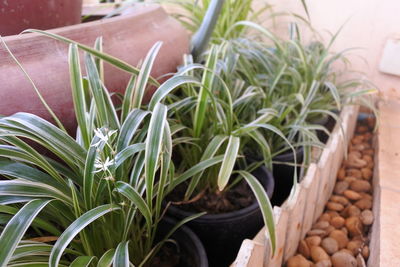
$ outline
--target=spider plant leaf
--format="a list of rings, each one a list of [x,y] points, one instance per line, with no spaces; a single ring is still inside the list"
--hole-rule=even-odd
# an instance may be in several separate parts
[[[90,136],[88,131],[86,115],[87,111],[86,103],[85,94],[83,87],[82,77],[78,49],[74,43],[69,46],[69,63],[70,77],[72,92],[74,107],[75,114],[79,128],[81,138],[83,142],[83,146],[87,149],[90,143]]]
[[[64,194],[60,191],[55,188],[50,186],[46,184],[28,181],[18,180],[9,180],[5,181],[0,181],[0,196],[11,196],[22,197],[45,198],[54,198],[62,201],[69,204],[71,200],[70,196]]]
[[[97,50],[69,39],[59,35],[45,31],[33,29],[28,29],[23,31],[24,32],[32,32],[41,34],[46,36],[63,42],[69,44],[75,44],[81,49],[89,53],[94,56],[99,58],[112,65],[120,69],[133,74],[137,75],[139,74],[139,70],[138,69],[123,61],[105,53],[103,53]],[[150,77],[150,82],[155,85],[156,85],[157,87],[158,83],[154,78]]]
[[[133,109],[128,115],[126,119],[122,125],[119,136],[118,135],[117,146],[117,152],[119,152],[128,146],[140,125],[146,116],[150,114],[150,112],[149,111],[145,111],[138,109]]]
[[[65,194],[70,194],[70,190],[68,190],[66,182],[60,183],[56,180],[47,174],[35,168],[33,168],[28,165],[21,163],[7,160],[3,159],[0,159],[0,175],[6,175],[18,179],[22,179],[26,181],[38,182],[39,183],[47,184],[59,190]]]
[[[218,177],[218,187],[220,191],[222,191],[228,183],[230,177],[232,173],[233,168],[237,158],[240,144],[240,137],[230,136],[229,139],[227,148],[224,155],[224,159],[221,166]]]
[[[217,64],[218,54],[218,50],[217,46],[212,46],[209,53],[205,67],[208,69],[203,72],[201,83],[203,85],[200,89],[195,112],[194,123],[193,121],[194,129],[194,137],[199,137],[202,130],[206,114],[208,103],[208,95],[209,95],[208,91],[212,86],[214,80],[215,72],[207,70],[215,70]]]
[[[195,77],[187,76],[174,76],[165,82],[157,89],[153,95],[149,104],[149,110],[153,110],[156,104],[162,101],[162,99],[166,96],[172,91],[183,84],[190,84],[188,83],[195,84],[200,86],[202,85]]]
[[[98,57],[96,57],[95,60],[96,66],[101,80],[104,84],[104,65],[102,59]],[[97,38],[96,39],[94,47],[97,51],[102,52],[103,52],[103,37],[101,36]]]
[[[133,97],[134,89],[136,82],[137,77],[134,75],[132,75],[125,90],[124,98],[123,99],[122,103],[121,122],[124,122],[130,111],[131,103]]]
[[[198,163],[174,179],[168,188],[168,192],[169,192],[177,186],[188,179],[197,174],[210,167],[220,163],[224,160],[224,155],[220,155],[210,159],[202,161]]]
[[[146,189],[147,203],[151,209],[152,203],[153,189],[154,185],[155,175],[160,155],[162,144],[163,135],[164,131],[163,130],[166,124],[167,108],[164,104],[156,104],[152,115],[150,120],[147,138],[146,142],[145,157],[145,171]]]
[[[135,108],[140,108],[142,104],[143,98],[145,94],[149,79],[151,70],[152,70],[154,63],[154,62],[161,47],[162,43],[163,42],[158,42],[153,45],[153,46],[149,51],[146,56],[144,60],[137,78],[136,81],[133,93],[133,97],[130,108],[132,109]]]
[[[22,203],[28,202],[37,198],[33,197],[19,196],[0,196],[0,205],[6,205]]]
[[[324,85],[328,88],[334,99],[338,110],[341,110],[341,99],[340,94],[337,88],[333,83],[329,82],[325,82]]]
[[[135,144],[128,146],[117,154],[115,157],[115,163],[114,165],[116,169],[130,157],[137,153],[145,150],[145,143],[137,143],[139,144]]]
[[[49,267],[48,262],[42,261],[43,262],[37,261],[33,262],[24,262],[9,264],[8,267]],[[68,265],[60,264],[59,263],[58,267],[68,267]]]
[[[94,197],[93,196],[94,174],[95,176],[95,161],[98,154],[97,150],[99,149],[94,145],[99,142],[100,138],[96,136],[95,136],[92,141],[89,149],[87,155],[85,163],[84,171],[83,184],[83,196],[86,207],[87,211],[88,210],[92,209],[93,205],[92,205]]]
[[[115,249],[111,249],[109,250],[103,254],[101,258],[100,258],[98,262],[97,267],[110,267],[112,265],[115,253]]]
[[[96,104],[97,118],[100,125],[108,127],[112,127],[109,122],[108,113],[106,109],[106,101],[104,95],[101,81],[94,61],[90,54],[85,54],[85,62],[86,70],[89,80],[90,87]]]
[[[149,226],[153,225],[152,224],[152,217],[150,209],[140,194],[130,185],[124,182],[118,181],[116,184],[116,189],[123,195],[127,198],[133,203],[133,206],[135,206],[139,209],[146,221]]]
[[[216,135],[207,146],[202,156],[200,161],[208,160],[209,159],[213,157],[217,153],[219,149],[226,140],[227,136],[220,135]],[[185,194],[185,198],[187,199],[191,196],[199,182],[203,173],[203,171],[194,176],[190,181],[190,182]]]
[[[90,224],[94,221],[108,213],[120,209],[119,205],[113,204],[108,204],[99,206],[87,212],[73,222],[62,234],[54,245],[49,260],[49,267],[57,267],[59,263],[61,257],[67,247],[74,237],[80,233],[86,226]]]
[[[273,255],[276,249],[276,240],[275,225],[272,207],[266,192],[261,184],[253,175],[248,172],[244,171],[238,171],[239,174],[246,180],[253,192],[256,197],[257,201],[259,204],[263,217],[264,222],[267,227],[272,250]]]
[[[18,244],[28,228],[34,219],[38,214],[51,200],[41,200],[37,199],[29,202],[25,205],[20,210],[8,223],[2,232],[0,239],[1,248],[0,253],[0,266],[7,266],[7,265],[15,250]]]
[[[90,266],[90,264],[95,257],[93,256],[79,256],[68,266],[71,267],[85,267]]]
[[[116,267],[128,267],[130,266],[129,257],[128,245],[129,241],[125,241],[123,242],[122,242],[118,245],[114,255],[113,266]]]

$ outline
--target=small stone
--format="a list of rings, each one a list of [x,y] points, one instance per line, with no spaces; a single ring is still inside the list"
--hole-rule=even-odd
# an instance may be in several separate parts
[[[331,216],[329,214],[325,213],[323,214],[322,214],[318,220],[319,221],[328,221],[328,223],[331,219]]]
[[[345,217],[357,216],[360,215],[361,211],[360,210],[357,206],[353,205],[351,205],[347,207],[341,212],[341,214],[344,218]]]
[[[337,177],[338,180],[344,180],[344,179],[346,175],[346,171],[344,167],[341,167],[338,172]]]
[[[374,219],[374,217],[372,211],[368,209],[364,210],[363,210],[360,215],[360,219],[363,224],[367,226],[372,224]]]
[[[325,252],[325,250],[318,246],[314,246],[310,248],[311,252],[311,257],[314,262],[317,262],[325,260],[330,260],[330,259],[329,255]]]
[[[368,246],[364,246],[362,249],[362,254],[365,260],[367,260],[369,256],[370,250],[369,252],[369,248]]]
[[[360,194],[352,190],[345,190],[343,193],[344,196],[348,199],[354,201],[360,200],[363,197]]]
[[[330,225],[328,221],[320,221],[316,223],[315,223],[313,227],[311,228],[316,229],[320,229],[324,230]]]
[[[298,250],[298,252],[306,258],[310,258],[310,249],[306,241],[305,240],[301,240],[299,243]]]
[[[356,206],[360,209],[363,210],[367,209],[371,209],[372,207],[372,201],[368,199],[364,198],[360,200],[359,200],[353,204]]]
[[[332,267],[332,264],[331,260],[322,260],[324,261],[320,261],[316,263],[313,267]]]
[[[362,255],[360,254],[358,254],[356,258],[357,262],[357,266],[360,267],[366,267],[366,264],[364,259]]]
[[[340,181],[338,182],[337,182],[334,189],[334,193],[340,195],[342,195],[344,191],[348,189],[349,187],[349,183],[345,181]]]
[[[347,245],[347,249],[351,251],[353,255],[357,255],[360,251],[361,253],[361,247],[363,243],[362,241],[358,240],[354,240],[350,241]]]
[[[357,267],[357,262],[355,258],[351,255],[345,252],[341,251],[338,252],[336,252],[331,258],[331,262],[332,260],[333,267]]]
[[[346,247],[348,242],[349,242],[347,235],[343,231],[339,230],[334,230],[329,234],[329,238],[330,237],[334,239],[338,242],[339,249],[345,248]]]
[[[326,237],[328,238],[324,238],[321,243],[322,248],[330,255],[331,255],[338,251],[339,250],[339,246],[337,241],[334,239],[330,237]]]
[[[343,217],[337,216],[339,217],[332,218],[330,223],[331,223],[332,226],[338,229],[342,228],[343,227],[345,223],[345,219]]]
[[[341,204],[333,202],[328,202],[326,206],[327,208],[327,209],[335,211],[342,211],[344,208],[345,207]]]
[[[347,229],[348,229],[350,236],[357,236],[362,234],[362,224],[360,218],[355,216],[353,216],[348,218],[347,217],[345,224]]]
[[[347,169],[346,172],[347,176],[353,177],[358,179],[362,178],[362,172],[360,170],[356,169]]]
[[[362,180],[354,180],[350,185],[350,189],[356,192],[369,192],[371,189],[371,185],[368,181]]]
[[[301,255],[295,255],[297,256],[290,257],[287,262],[287,267],[310,267],[312,266],[310,261],[309,261]]]
[[[323,237],[327,235],[326,231],[319,229],[314,229],[312,230],[311,230],[307,232],[307,236],[318,236]]]
[[[312,236],[305,238],[305,240],[309,248],[312,246],[319,246],[322,240],[320,236]]]
[[[342,196],[336,195],[332,195],[330,198],[331,201],[334,202],[338,203],[344,206],[347,206],[345,205],[349,204],[349,200]]]
[[[373,174],[371,169],[367,168],[362,168],[361,170],[362,174],[362,178],[366,180],[370,180],[371,179]]]

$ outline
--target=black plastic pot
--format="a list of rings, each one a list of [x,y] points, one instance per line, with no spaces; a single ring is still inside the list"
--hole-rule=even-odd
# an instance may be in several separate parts
[[[274,193],[271,199],[272,205],[280,206],[288,197],[290,193],[291,189],[293,185],[293,178],[295,167],[284,163],[294,163],[294,156],[292,151],[278,155],[273,158],[273,162],[282,162],[280,163],[273,163],[273,175],[275,182],[275,188]],[[297,164],[303,163],[303,147],[296,148],[296,160]],[[301,171],[301,167],[297,167],[297,171],[298,179]]]
[[[263,223],[262,215],[258,203],[256,202],[251,205],[243,209],[237,211],[221,214],[207,214],[188,223],[188,225],[199,237],[205,246],[209,260],[210,266],[220,267],[229,266],[234,260],[240,248],[242,241],[247,238],[253,238],[262,227]],[[274,189],[274,180],[271,172],[263,166],[252,173],[261,183],[270,198]],[[194,213],[182,210],[177,207],[171,205],[168,210],[168,214],[173,217],[180,219],[193,215]]]
[[[178,245],[179,253],[180,255],[179,260],[179,264],[175,267],[208,267],[208,260],[206,252],[203,245],[197,235],[192,231],[187,226],[183,225],[172,235],[171,239],[175,240]],[[158,226],[157,233],[158,237],[164,237],[176,224],[178,222],[171,218],[167,217],[162,220]],[[150,266],[157,267],[154,264]]]
[[[312,124],[315,124],[323,126],[330,132],[332,132],[333,129],[336,124],[336,123],[335,119],[330,116],[324,116],[314,121],[312,121]],[[319,130],[316,131],[319,141],[325,144],[326,144],[329,138],[329,135],[323,131]],[[334,110],[331,112],[338,114],[339,114],[339,111],[338,110]]]

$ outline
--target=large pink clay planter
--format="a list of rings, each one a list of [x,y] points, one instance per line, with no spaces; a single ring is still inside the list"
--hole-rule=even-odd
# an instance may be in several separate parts
[[[167,73],[175,72],[177,67],[182,61],[183,54],[188,52],[189,46],[189,36],[181,25],[176,21],[168,16],[164,10],[158,5],[137,7],[127,15],[57,29],[49,31],[93,47],[96,37],[102,36],[104,51],[135,66],[143,59],[150,48],[158,41],[162,40],[163,44],[155,62],[151,76],[158,77]],[[68,64],[68,44],[37,34],[30,33],[21,35],[11,36],[4,38],[10,49],[26,70],[42,94],[49,105],[69,130],[74,130],[76,126],[70,83]],[[0,47],[0,115],[10,115],[20,111],[33,113],[51,121],[50,115],[42,104],[31,85],[1,44]],[[108,64],[105,64],[105,75],[106,87],[112,92],[123,92],[131,75]],[[81,54],[81,63],[84,58]],[[148,92],[147,97],[153,92]]]
[[[82,5],[82,0],[0,0],[0,35],[4,36],[9,35],[17,34],[26,29],[30,28],[43,29],[50,29],[80,23],[81,19]]]

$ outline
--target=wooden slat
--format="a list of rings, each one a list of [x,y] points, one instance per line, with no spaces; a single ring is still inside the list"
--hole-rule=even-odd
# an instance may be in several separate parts
[[[264,244],[256,242],[252,240],[248,239],[244,240],[239,251],[238,256],[235,261],[231,266],[232,267],[242,267],[259,266],[263,266],[265,249]]]
[[[266,246],[266,259],[264,262],[264,266],[273,267],[280,267],[282,266],[286,234],[288,215],[285,204],[284,203],[282,208],[274,206],[274,215],[276,226],[276,251],[273,257],[270,257],[271,253],[269,246]]]
[[[288,218],[286,240],[285,248],[284,253],[284,262],[286,262],[288,258],[294,255],[297,249],[298,243],[300,240],[303,222],[303,216],[305,204],[307,196],[306,195],[306,191],[301,184],[298,184],[295,196],[290,202],[290,206]]]
[[[303,218],[303,224],[301,234],[301,238],[304,238],[306,234],[311,228],[313,223],[315,207],[317,201],[318,193],[318,186],[319,170],[316,164],[312,163],[309,167],[306,175],[302,183],[304,188],[306,192],[307,199],[306,200],[304,213]]]
[[[317,179],[318,181],[318,187],[317,192],[318,195],[315,207],[315,210],[313,218],[313,222],[317,220],[317,219],[322,213],[324,209],[325,203],[324,201],[326,197],[326,193],[328,189],[328,180],[330,177],[331,165],[332,153],[330,149],[324,148],[320,159],[317,165],[317,166],[319,170],[319,174]]]

